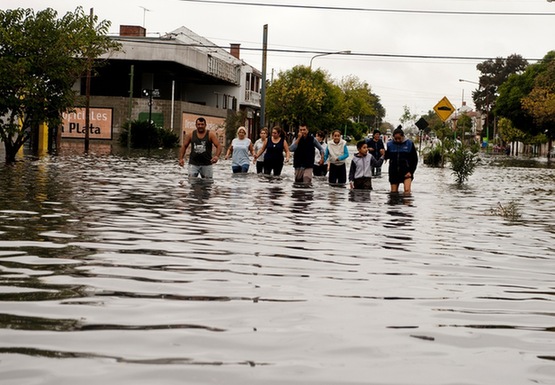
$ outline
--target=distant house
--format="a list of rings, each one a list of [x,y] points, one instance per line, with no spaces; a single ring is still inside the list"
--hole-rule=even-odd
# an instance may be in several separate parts
[[[459,116],[462,115],[466,115],[471,118],[472,125],[471,130],[472,131],[466,134],[477,138],[478,140],[483,126],[482,121],[484,117],[481,113],[475,111],[465,103],[467,102],[463,100],[461,107],[456,110],[447,120],[451,125],[453,127],[455,127]]]
[[[113,38],[121,43],[123,50],[103,56],[105,63],[97,69],[91,83],[91,115],[111,117],[112,138],[116,138],[126,120],[152,120],[157,125],[179,133],[193,129],[196,118],[201,115],[206,118],[210,128],[216,131],[222,137],[224,133],[224,123],[229,111],[244,112],[246,119],[244,123],[252,136],[257,132],[261,101],[261,72],[240,59],[240,44],[231,44],[230,53],[183,26],[162,37],[147,37],[145,28],[137,26],[120,26],[120,35]],[[77,114],[72,114],[64,123],[64,135],[69,137],[69,123],[73,119],[73,129],[79,125],[75,121]],[[75,86],[78,93],[85,96],[85,78]],[[91,129],[91,139],[95,138]]]

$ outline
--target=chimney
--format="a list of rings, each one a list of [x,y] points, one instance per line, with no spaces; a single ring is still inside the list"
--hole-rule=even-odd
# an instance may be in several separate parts
[[[120,36],[144,37],[146,37],[146,30],[145,28],[140,26],[124,25],[120,25],[120,33],[119,31]]]
[[[238,59],[240,59],[240,44],[235,43],[231,43],[230,46],[230,51],[231,55]]]

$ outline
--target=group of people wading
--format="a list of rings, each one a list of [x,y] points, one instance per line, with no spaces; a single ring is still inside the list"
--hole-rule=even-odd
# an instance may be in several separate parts
[[[372,176],[381,176],[381,167],[384,161],[389,161],[389,182],[391,186],[391,192],[398,192],[401,184],[405,194],[411,193],[411,185],[418,162],[417,151],[413,142],[406,138],[400,125],[393,131],[392,138],[384,146],[380,131],[375,130],[372,137],[357,143],[357,153],[352,157],[348,173],[346,163],[349,156],[347,145],[339,130],[332,131],[331,141],[326,144],[324,140],[325,135],[320,131],[315,137],[310,133],[306,123],[300,123],[298,134],[289,146],[283,128],[273,127],[269,136],[266,128],[261,129],[260,138],[254,144],[247,136],[246,127],[238,127],[237,137],[233,139],[225,155],[225,159],[232,158],[232,173],[248,173],[251,157],[256,165],[256,172],[277,176],[281,175],[284,163],[288,163],[292,152],[295,182],[310,185],[314,175],[321,176],[328,174],[328,182],[333,185],[345,185],[348,179],[351,189],[372,190]],[[185,135],[179,156],[179,165],[183,167],[185,163],[185,152],[191,147],[189,162],[189,177],[213,178],[213,166],[218,160],[222,152],[222,147],[215,133],[207,129],[206,119],[200,117],[195,121],[196,129]]]

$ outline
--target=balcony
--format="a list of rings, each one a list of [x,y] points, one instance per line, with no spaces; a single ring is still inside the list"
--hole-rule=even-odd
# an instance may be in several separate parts
[[[249,90],[245,90],[245,97],[244,101],[246,105],[247,104],[255,106],[260,106],[261,100],[261,94],[258,92],[253,91]]]

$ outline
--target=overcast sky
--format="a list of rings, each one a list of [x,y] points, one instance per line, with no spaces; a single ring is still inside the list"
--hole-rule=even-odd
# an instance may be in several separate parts
[[[458,109],[463,99],[472,107],[471,93],[478,86],[465,82],[458,82],[460,78],[477,82],[479,74],[475,65],[487,58],[504,57],[516,53],[528,59],[540,59],[550,50],[555,50],[555,2],[550,3],[545,0],[265,0],[239,0],[238,3],[294,5],[296,8],[205,3],[183,0],[105,0],[83,1],[51,0],[47,2],[35,0],[1,0],[2,9],[25,7],[41,10],[48,6],[63,14],[81,5],[87,13],[92,6],[98,18],[112,21],[111,33],[118,34],[120,24],[145,26],[148,35],[156,36],[184,26],[223,47],[228,47],[230,43],[241,43],[241,58],[257,68],[262,69],[262,52],[246,48],[262,48],[263,24],[268,24],[268,48],[306,52],[269,52],[268,57],[268,78],[297,65],[308,65],[315,52],[334,52],[350,50],[352,55],[331,55],[314,58],[312,67],[325,69],[333,79],[340,80],[347,75],[353,75],[368,83],[380,99],[387,112],[386,119],[396,126],[406,104],[413,114],[425,114],[445,95]],[[308,6],[338,8],[359,8],[350,10],[303,8],[297,6]],[[529,15],[494,15],[490,13],[517,13]],[[427,56],[428,58],[405,58],[396,56]],[[369,56],[375,54],[393,55],[393,57]],[[456,57],[460,59],[432,58],[428,57]],[[478,58],[467,61],[461,57]]]

